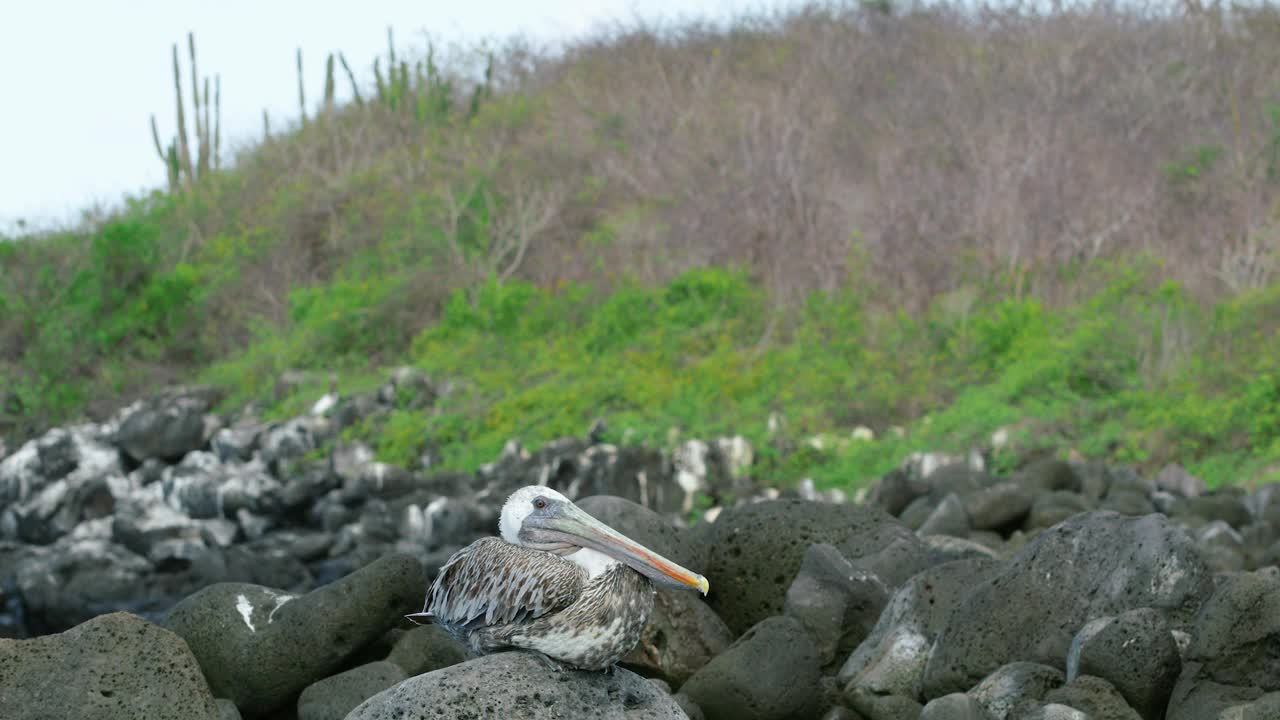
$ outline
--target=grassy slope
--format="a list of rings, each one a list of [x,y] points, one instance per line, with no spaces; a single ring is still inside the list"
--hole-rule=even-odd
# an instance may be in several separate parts
[[[1081,304],[1053,311],[1032,300],[994,299],[959,317],[944,297],[921,318],[870,312],[856,294],[814,294],[798,311],[778,311],[743,274],[719,269],[691,270],[665,286],[600,293],[577,285],[542,291],[524,283],[490,284],[454,296],[439,323],[420,333],[402,359],[437,377],[463,382],[430,413],[404,409],[349,434],[370,441],[385,460],[410,466],[428,445],[441,454],[447,466],[470,469],[493,458],[511,437],[532,445],[564,435],[580,435],[595,418],[607,419],[611,436],[663,444],[674,426],[688,437],[741,432],[762,449],[769,476],[782,482],[809,474],[826,484],[847,487],[882,473],[916,449],[962,450],[985,441],[996,428],[1013,426],[1018,453],[1039,448],[1121,460],[1150,469],[1178,460],[1214,483],[1275,478],[1280,468],[1280,284],[1201,309],[1175,284],[1160,281],[1157,266],[1136,264],[1089,270],[1104,286]],[[305,366],[312,352],[304,339],[344,336],[330,324],[347,315],[317,310],[282,345],[278,339],[210,370],[209,379],[239,389],[231,403],[267,395],[277,367]],[[300,411],[322,390],[318,385],[273,409],[280,416]],[[345,377],[345,388],[365,389],[382,375],[356,368]],[[776,411],[788,422],[783,439],[769,438],[766,418]],[[847,442],[853,427],[866,424],[878,432],[874,442]],[[786,440],[802,450],[782,458],[771,450]],[[811,435],[825,435],[825,451],[802,446]],[[887,431],[898,421],[907,426],[904,438]]]
[[[1195,22],[1137,19],[1101,11],[1026,22],[1007,15],[975,27],[946,14],[905,18],[895,27],[815,13],[721,34],[693,29],[666,39],[641,32],[587,45],[523,74],[509,68],[478,108],[464,79],[425,81],[404,100],[348,108],[252,148],[187,198],[154,194],[83,230],[0,243],[0,432],[23,435],[163,382],[199,377],[230,389],[229,406],[269,396],[280,371],[297,368],[337,372],[345,390],[368,389],[393,365],[409,362],[462,388],[430,413],[399,411],[383,422],[354,429],[390,461],[410,464],[428,442],[455,468],[489,461],[511,436],[532,445],[606,419],[614,436],[662,443],[673,425],[689,436],[741,432],[761,447],[770,478],[783,482],[806,474],[843,486],[883,472],[915,449],[963,449],[1001,426],[1017,426],[1021,443],[1155,467],[1177,459],[1216,483],[1276,476],[1280,449],[1280,287],[1267,270],[1279,209],[1280,112],[1269,121],[1265,77],[1276,47],[1257,39],[1280,27],[1270,15],[1254,17],[1250,38],[1209,38]],[[1150,198],[1105,253],[1079,254],[1079,233],[1108,233],[1135,197]],[[1098,71],[1133,91],[1127,104],[1044,88],[1088,86]],[[1194,244],[1217,233],[1246,237],[1263,261],[1239,269],[1239,256]],[[314,387],[267,409],[274,417],[300,411],[322,388]],[[844,86],[848,62],[895,71]],[[1042,185],[1000,185],[1029,162]],[[838,443],[858,424],[876,429],[876,442]],[[1138,139],[1097,131],[1116,123],[1147,127]],[[765,419],[775,411],[787,420],[783,438],[768,438]],[[792,145],[797,122],[827,151]],[[814,450],[800,440],[823,432],[840,449]],[[1245,80],[1227,89],[1207,80],[1228,71]],[[1149,83],[1151,67],[1162,68],[1169,86]],[[1046,73],[1064,73],[1061,84],[1035,82]],[[773,449],[788,443],[803,450],[782,457]],[[654,109],[679,105],[678,122]],[[756,157],[792,158],[773,167]],[[1018,240],[1033,225],[1037,243]]]

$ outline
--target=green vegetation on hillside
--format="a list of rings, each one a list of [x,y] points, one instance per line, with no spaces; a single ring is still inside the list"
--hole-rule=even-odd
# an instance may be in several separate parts
[[[673,426],[689,437],[739,432],[755,442],[771,481],[809,477],[844,486],[883,472],[917,449],[961,450],[1011,426],[1016,447],[1129,461],[1149,470],[1177,460],[1214,482],[1261,480],[1280,469],[1280,87],[1280,12],[1240,11],[1229,26],[1205,17],[1150,16],[1102,8],[1033,16],[1005,10],[972,17],[943,8],[890,18],[874,11],[816,10],[744,20],[731,29],[636,30],[582,42],[554,59],[517,49],[495,59],[402,62],[364,103],[333,107],[244,151],[230,167],[204,174],[187,189],[133,200],[109,218],[72,230],[0,241],[0,433],[22,437],[165,383],[200,379],[228,388],[227,409],[269,397],[280,372],[297,368],[338,373],[344,391],[370,388],[393,366],[409,363],[456,387],[429,412],[406,408],[347,432],[369,441],[384,459],[409,466],[429,446],[451,467],[472,468],[493,458],[511,437],[532,446],[606,419],[613,439],[665,443]],[[266,408],[274,418],[302,411],[322,387]],[[875,442],[849,438],[860,424],[875,430]],[[772,412],[786,421],[777,436],[766,431]]]
[[[543,291],[524,283],[490,284],[453,295],[439,323],[418,334],[404,360],[460,387],[427,412],[405,408],[349,433],[371,442],[384,460],[410,467],[429,446],[451,467],[471,469],[495,457],[512,437],[532,446],[565,435],[582,435],[595,417],[607,420],[611,438],[666,444],[671,427],[693,436],[740,433],[754,441],[774,481],[811,476],[829,485],[848,486],[885,472],[914,450],[963,450],[987,443],[993,430],[1011,426],[1018,452],[1075,449],[1087,457],[1106,457],[1152,469],[1177,460],[1216,483],[1276,476],[1280,465],[1280,286],[1245,294],[1203,310],[1173,283],[1160,282],[1157,266],[1094,269],[1110,283],[1080,304],[1054,311],[1035,301],[979,297],[966,312],[957,312],[954,297],[941,298],[921,317],[871,312],[857,293],[815,294],[794,311],[774,308],[744,274],[715,269],[691,270],[664,286],[600,292],[574,285]],[[335,316],[321,310],[284,341],[214,368],[209,377],[238,390],[231,404],[266,395],[282,368],[307,366],[317,349],[304,338],[329,338],[342,331],[329,326]],[[343,295],[343,302],[373,308],[383,303],[380,291]],[[364,389],[383,374],[354,371],[346,378],[351,389]],[[301,411],[322,389],[277,408],[282,415]],[[767,432],[767,418],[776,411],[787,423],[778,437]],[[853,441],[850,432],[860,424],[874,429],[876,441]],[[361,346],[370,353],[380,341],[370,332]],[[899,420],[907,424],[903,438],[889,430]],[[789,442],[795,451],[781,457],[776,450]],[[819,450],[806,442],[815,435],[824,443]]]

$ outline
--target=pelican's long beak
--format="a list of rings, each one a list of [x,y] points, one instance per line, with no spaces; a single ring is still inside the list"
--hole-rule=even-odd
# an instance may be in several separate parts
[[[575,537],[574,544],[592,548],[616,558],[660,585],[676,589],[699,590],[704,596],[709,590],[709,583],[706,578],[667,559],[616,531],[571,503],[559,503],[554,516],[545,520],[541,524],[544,528]]]

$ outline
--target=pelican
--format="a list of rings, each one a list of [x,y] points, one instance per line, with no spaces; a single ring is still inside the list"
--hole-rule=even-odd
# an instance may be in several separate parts
[[[526,486],[509,495],[499,519],[500,538],[485,537],[456,552],[441,569],[429,590],[423,612],[405,616],[415,622],[424,619],[436,623],[480,655],[508,647],[530,650],[575,669],[608,670],[638,643],[653,607],[655,586],[708,593],[708,580],[644,547],[587,514],[561,494],[544,486]]]

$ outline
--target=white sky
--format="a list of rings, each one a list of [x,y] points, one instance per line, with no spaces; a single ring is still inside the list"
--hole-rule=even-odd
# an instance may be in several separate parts
[[[295,48],[303,48],[308,106],[314,108],[323,91],[323,61],[328,52],[342,50],[359,78],[368,78],[374,56],[385,52],[387,26],[394,27],[397,49],[424,47],[427,32],[436,43],[500,40],[519,33],[544,41],[582,34],[601,21],[682,17],[721,18],[747,9],[797,4],[783,1],[747,0],[598,0],[586,4],[565,0],[343,0],[204,0],[0,0],[0,204],[0,231],[11,228],[20,217],[37,226],[75,221],[90,204],[116,205],[124,195],[164,184],[164,169],[153,148],[148,119],[155,112],[162,140],[168,142],[176,126],[169,46],[179,41],[188,109],[190,88],[185,42],[188,30],[195,31],[200,74],[221,74],[223,152],[238,141],[260,134],[262,109],[267,108],[277,129],[297,115]]]

